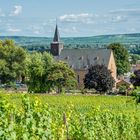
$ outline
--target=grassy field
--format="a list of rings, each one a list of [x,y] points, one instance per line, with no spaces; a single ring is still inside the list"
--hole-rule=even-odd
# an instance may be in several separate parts
[[[75,95],[56,95],[34,94],[12,94],[0,93],[0,139],[7,139],[14,140],[21,139],[25,140],[29,139],[34,140],[80,140],[91,140],[95,139],[106,140],[110,140],[114,139],[119,140],[140,140],[140,105],[136,106],[136,105],[132,97],[115,96],[111,96]]]
[[[71,105],[73,105],[76,111],[83,112],[88,112],[94,107],[99,107],[102,109],[106,109],[111,111],[124,112],[132,113],[136,111],[136,106],[132,97],[118,96],[103,96],[85,95],[56,95],[38,94],[29,94],[30,99],[33,101],[38,100],[44,104],[44,103],[49,105],[49,106],[57,109],[61,111],[66,110]],[[14,104],[15,104],[18,106],[20,106],[22,102],[22,96],[24,96],[24,94],[2,94],[1,92],[0,97],[3,97],[7,99],[9,103]],[[137,113],[140,113],[140,105],[138,105],[137,108]]]
[[[30,99],[34,102],[36,100],[38,100],[44,104],[49,104],[47,105],[54,108],[57,110],[62,112],[68,110],[70,105],[73,105],[76,112],[77,111],[82,113],[91,112],[89,111],[93,109],[91,108],[97,107],[104,110],[105,109],[112,111],[118,112],[122,112],[131,113],[135,112],[137,108],[137,112],[140,113],[140,105],[139,105],[136,107],[135,101],[134,103],[133,97],[117,96],[103,96],[85,95],[56,95],[38,94],[29,94]],[[22,96],[24,96],[24,94],[2,94],[1,92],[0,97],[7,99],[9,103],[17,105],[19,107],[21,106],[22,102]]]

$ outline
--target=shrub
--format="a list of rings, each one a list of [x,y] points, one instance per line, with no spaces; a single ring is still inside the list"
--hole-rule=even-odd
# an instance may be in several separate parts
[[[85,88],[90,89],[94,89],[98,91],[99,92],[106,92],[112,90],[113,86],[114,88],[115,81],[112,76],[111,73],[111,71],[107,69],[107,67],[103,65],[94,65],[96,66],[92,66],[88,69],[88,73],[85,76],[84,82]]]

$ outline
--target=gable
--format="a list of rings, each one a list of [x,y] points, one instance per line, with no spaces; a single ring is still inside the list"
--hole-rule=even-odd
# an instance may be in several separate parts
[[[108,69],[113,73],[111,73],[115,80],[116,80],[117,70],[115,60],[113,53],[113,52],[112,50],[111,54],[108,66],[107,65]]]

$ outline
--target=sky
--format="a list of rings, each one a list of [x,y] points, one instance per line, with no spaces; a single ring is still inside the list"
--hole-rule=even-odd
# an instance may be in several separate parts
[[[0,0],[0,36],[36,36],[51,37],[53,36],[56,23],[56,20],[59,28],[60,36],[65,37],[81,37],[101,35],[114,34],[140,33],[140,0]]]

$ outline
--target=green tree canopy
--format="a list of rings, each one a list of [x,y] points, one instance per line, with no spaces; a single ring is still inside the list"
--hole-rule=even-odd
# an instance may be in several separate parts
[[[131,54],[131,64],[137,64],[140,60],[140,55],[136,54]]]
[[[52,87],[57,87],[58,89],[58,93],[62,92],[62,89],[65,88],[70,88],[75,87],[77,83],[76,78],[76,76],[73,70],[65,63],[61,61],[57,62],[53,65],[49,71],[48,78],[50,84],[51,82]]]
[[[25,50],[20,47],[16,46],[14,42],[14,41],[6,39],[7,40],[1,41],[0,42],[0,77],[1,83],[6,84],[4,83],[14,82],[23,75],[25,74],[25,66],[26,66],[25,64],[26,54]]]
[[[100,92],[106,92],[110,90],[112,90],[113,86],[114,88],[115,81],[111,74],[111,71],[107,69],[108,68],[103,65],[94,65],[96,66],[92,66],[88,69],[88,73],[85,76],[84,82],[85,88],[90,89],[94,89]]]
[[[74,71],[70,69],[68,65],[62,62],[55,62],[53,58],[49,53],[46,52],[42,54],[40,53],[32,53],[28,59],[27,61],[28,69],[28,87],[29,92],[41,93],[45,93],[51,91],[49,90],[58,88],[58,92],[62,92],[62,88],[69,87],[69,88],[75,85],[75,75]]]
[[[117,71],[118,76],[119,75],[123,75],[123,74],[128,72],[130,70],[129,55],[129,54],[126,48],[122,47],[124,46],[119,43],[113,43],[109,45],[108,48],[113,50],[114,56],[116,61]]]
[[[54,61],[52,56],[48,53],[46,53],[46,52],[42,54],[40,53],[34,52],[36,53],[33,53],[28,56],[27,62],[28,72],[27,70],[28,80],[28,85],[29,89],[28,87],[29,92],[42,93],[44,93],[49,90],[48,77],[47,79],[49,70],[50,69],[54,62],[52,61]]]

